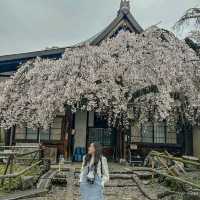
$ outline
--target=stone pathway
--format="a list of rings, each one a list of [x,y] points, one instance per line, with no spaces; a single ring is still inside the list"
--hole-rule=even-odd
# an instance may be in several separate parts
[[[151,199],[159,200],[164,194],[172,194],[168,192],[172,189],[166,187],[160,183],[158,178],[155,177],[152,181],[152,173],[143,171],[139,168],[135,168],[133,174],[133,168],[129,166],[124,166],[117,164],[109,164],[110,171],[110,175],[111,179],[104,189],[105,200],[146,200],[148,199],[144,196],[145,192]],[[23,198],[29,200],[80,200],[79,185],[79,178],[80,164],[72,164],[64,166],[62,173],[60,173],[54,178],[48,180],[53,180],[53,185],[50,191],[46,194],[43,193],[45,196],[30,198],[32,199]],[[185,199],[182,193],[178,193],[162,198],[162,200],[181,200]],[[196,179],[200,176],[200,172],[197,174],[196,172],[195,174],[191,173],[191,178]],[[49,171],[50,174],[58,171],[57,166],[54,166],[52,170],[53,171]],[[67,185],[60,186],[56,183],[61,182]],[[143,194],[137,185],[141,186],[144,193]],[[42,182],[47,178],[44,174]],[[67,179],[67,184],[65,183]],[[192,198],[188,198],[191,200]]]
[[[144,198],[134,182],[130,179],[125,179],[115,178],[110,180],[109,185],[108,183],[105,187],[104,192],[106,199],[104,200],[147,200],[145,197]],[[78,200],[80,199],[79,186],[79,176],[73,174],[76,174],[75,171],[79,171],[80,166],[79,165],[75,165],[70,167],[70,170],[65,172],[67,176],[68,183],[66,187],[54,186],[53,185],[52,189],[47,196],[38,198],[34,198],[34,200]],[[119,171],[119,173],[123,172],[123,173],[128,169],[122,169],[122,166],[112,164],[110,167],[110,172],[117,171]],[[131,176],[129,175],[127,174],[127,176]]]
[[[108,166],[110,166],[110,173],[113,174],[109,183],[104,187],[105,200],[147,200],[147,198],[143,196],[141,192],[134,181],[131,178],[132,175],[130,174],[129,173],[131,169],[130,167],[125,167],[118,165],[113,164]],[[64,172],[67,177],[67,185],[63,187],[64,186],[58,186],[54,185],[48,195],[38,198],[34,198],[31,200],[80,200],[79,185],[79,180],[78,176],[75,172],[79,171],[79,165],[73,165],[67,168],[69,170]],[[138,176],[142,178],[141,182],[146,192],[150,195],[152,199],[157,199],[157,194],[162,193],[167,190],[167,189],[158,183],[155,183],[151,184],[149,180],[142,179],[145,177],[151,176],[151,174],[146,174],[143,172],[138,172]],[[121,177],[125,176],[125,178]]]

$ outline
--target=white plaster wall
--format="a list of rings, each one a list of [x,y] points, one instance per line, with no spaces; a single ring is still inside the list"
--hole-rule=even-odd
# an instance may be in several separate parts
[[[200,127],[197,127],[197,126],[193,128],[193,150],[194,156],[199,158],[200,160]]]
[[[86,139],[87,123],[87,114],[86,110],[85,112],[78,111],[75,116],[75,127],[76,131],[75,140],[75,148],[78,147],[85,147],[86,145]]]
[[[89,112],[88,119],[88,127],[93,127],[94,125],[94,112]]]

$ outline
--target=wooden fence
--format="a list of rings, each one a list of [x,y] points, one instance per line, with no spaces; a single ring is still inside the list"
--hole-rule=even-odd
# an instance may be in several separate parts
[[[43,151],[42,147],[38,146],[0,146],[0,150],[2,149],[4,151],[0,151],[0,157],[6,164],[5,169],[3,175],[0,175],[1,185],[3,187],[5,179],[9,179],[9,190],[11,187],[13,177],[14,178],[20,177],[21,176],[33,168],[42,163],[42,158]],[[18,160],[23,159],[24,159],[25,156],[28,156],[31,155],[31,157],[25,159],[27,163],[26,164],[27,167],[19,172],[14,173],[13,166],[15,162],[16,164]],[[25,148],[26,152],[22,152],[21,150],[24,150]],[[32,150],[27,152],[28,148]]]

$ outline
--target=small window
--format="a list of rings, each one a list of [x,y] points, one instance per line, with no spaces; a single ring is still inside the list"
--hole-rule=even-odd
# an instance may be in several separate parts
[[[164,122],[156,122],[158,123],[154,123],[154,143],[161,143],[159,144],[165,143],[166,136],[165,138],[166,130],[166,123]]]
[[[165,135],[166,131],[166,123],[164,122],[157,122],[155,123],[149,122],[144,124],[143,123],[141,130],[141,134],[142,142],[147,143],[158,143],[162,144],[165,143],[165,139],[166,139]]]
[[[153,123],[149,122],[147,124],[146,122],[143,126],[142,124],[141,131],[141,141],[145,143],[153,143]]]
[[[112,146],[114,143],[115,133],[114,129],[108,128],[89,128],[88,130],[89,132],[88,143],[93,143],[93,142],[101,144],[103,147],[108,146]]]
[[[175,144],[177,143],[176,132],[176,123],[172,122],[172,123],[161,122],[151,123],[153,122],[150,122],[146,123],[141,126],[141,136],[138,135],[138,137],[134,132],[133,135],[133,141],[146,143],[165,144]]]
[[[15,136],[17,140],[21,140],[26,139],[26,128],[25,127],[21,128],[20,127],[16,127],[16,135]]]
[[[176,126],[174,122],[169,122],[167,126],[167,133],[166,140],[168,141],[165,141],[169,144],[176,144],[177,143],[177,139]]]
[[[50,129],[39,129],[39,137],[40,141],[49,141],[50,139]]]
[[[38,136],[38,129],[27,128],[27,138],[25,139],[33,140],[37,140]]]
[[[62,124],[62,122],[63,118],[61,117],[57,117],[54,121],[51,127],[51,140],[60,140],[61,138]]]
[[[56,117],[52,125],[49,129],[41,129],[35,128],[37,129],[27,128],[21,128],[17,126],[16,129],[16,137],[15,135],[16,140],[28,140],[43,141],[48,141],[61,140],[62,123],[63,117]]]

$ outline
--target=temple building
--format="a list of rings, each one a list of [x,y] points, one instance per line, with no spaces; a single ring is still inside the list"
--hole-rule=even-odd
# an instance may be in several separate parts
[[[130,127],[130,130],[124,133],[114,128],[109,128],[105,119],[93,112],[83,112],[78,112],[70,116],[66,113],[59,113],[49,130],[24,128],[15,127],[7,132],[4,137],[3,131],[2,129],[0,140],[4,140],[8,146],[11,135],[13,139],[12,143],[36,143],[40,142],[50,148],[57,159],[61,155],[68,157],[72,152],[71,143],[73,143],[75,151],[78,149],[85,149],[89,143],[94,142],[101,143],[104,149],[104,153],[111,159],[128,158],[128,154],[129,150],[133,150],[137,153],[141,151],[144,155],[150,148],[156,148],[160,149],[165,148],[170,151],[174,151],[178,153],[192,153],[192,141],[191,139],[192,129],[188,128],[186,133],[177,122],[173,121],[169,123],[164,122],[160,123],[152,123],[150,122],[140,127]],[[136,20],[130,11],[130,3],[126,0],[122,0],[116,17],[105,29],[88,40],[84,41],[92,45],[98,45],[107,38],[115,37],[121,30],[124,30],[138,34],[142,33],[143,29]],[[46,50],[12,55],[0,56],[0,80],[3,81],[11,76],[17,69],[22,64],[31,59],[38,57],[53,59],[59,59],[65,51],[65,48],[47,49]],[[70,118],[72,133],[69,134],[65,127],[66,121]],[[84,42],[77,45],[75,46],[80,46],[84,44]]]

